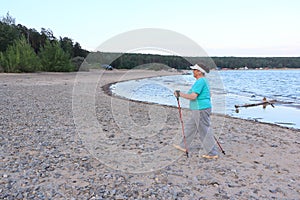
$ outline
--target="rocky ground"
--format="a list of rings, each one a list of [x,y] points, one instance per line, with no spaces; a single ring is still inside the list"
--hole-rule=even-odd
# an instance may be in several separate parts
[[[0,199],[300,199],[300,131],[272,125],[217,115],[212,116],[213,129],[226,153],[216,160],[206,160],[201,158],[202,146],[195,142],[188,158],[182,153],[174,149],[172,145],[180,140],[181,132],[177,108],[134,102],[109,96],[103,90],[103,86],[112,82],[158,75],[170,75],[168,72],[149,72],[137,71],[98,71],[74,73],[0,74]],[[190,111],[184,110],[183,114],[186,119]]]

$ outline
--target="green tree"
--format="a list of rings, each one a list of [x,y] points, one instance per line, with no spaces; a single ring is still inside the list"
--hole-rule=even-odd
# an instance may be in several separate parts
[[[4,53],[0,51],[0,73],[4,72],[4,68],[3,64],[5,59],[3,54]]]
[[[59,42],[62,49],[71,57],[73,57],[74,53],[73,52],[73,43],[72,39],[68,38],[69,37],[64,37],[63,39],[61,36]]]
[[[33,29],[29,29],[29,40],[31,45],[37,54],[40,50],[40,48],[45,44],[42,44],[42,39],[40,34],[37,30]]]
[[[8,12],[6,16],[7,17],[1,17],[0,24],[0,51],[4,52],[10,44],[11,46],[16,38],[17,39],[18,39],[20,34],[15,25],[15,19],[10,16]]]
[[[77,57],[77,56],[81,57],[85,57],[83,58],[88,57],[86,56],[90,53],[86,50],[82,49],[79,43],[77,41],[73,47],[73,57]]]
[[[47,39],[51,41],[57,40],[56,39],[53,34],[53,31],[50,29],[41,28],[41,34],[44,38],[46,42]]]
[[[0,64],[5,72],[34,72],[40,69],[40,64],[39,59],[35,53],[33,49],[27,41],[23,35],[20,39],[14,41],[14,43],[8,47],[6,51],[0,55]]]
[[[68,54],[64,52],[57,41],[53,41],[51,42],[48,40],[46,40],[45,46],[42,48],[39,54],[41,61],[43,71],[60,72],[67,72],[74,71],[74,66],[72,65]]]
[[[1,21],[6,24],[11,25],[15,25],[15,18],[14,18],[8,14],[10,13],[8,12],[7,11],[6,17],[1,17]]]

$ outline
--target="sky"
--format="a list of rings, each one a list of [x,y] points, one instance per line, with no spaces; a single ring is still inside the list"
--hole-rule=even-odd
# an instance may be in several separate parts
[[[272,56],[279,57],[300,56],[300,28],[299,24],[300,14],[300,0],[180,0],[87,0],[83,1],[69,0],[28,0],[24,1],[18,0],[0,0],[0,16],[6,16],[7,11],[16,20],[16,24],[21,24],[29,28],[33,28],[40,32],[41,28],[51,29],[56,37],[67,37],[78,43],[85,49],[93,51],[99,46],[117,35],[138,29],[151,28],[170,30],[183,35],[195,42],[210,56],[231,56],[268,57]]]

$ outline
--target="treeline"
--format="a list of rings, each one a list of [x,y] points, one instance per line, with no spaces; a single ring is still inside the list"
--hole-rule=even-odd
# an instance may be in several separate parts
[[[181,69],[191,65],[190,64],[187,60],[182,57],[176,56],[168,56],[148,54],[125,53],[124,54],[118,53],[93,52],[91,52],[86,59],[86,62],[93,65],[93,66],[97,66],[106,65],[106,64],[111,66],[114,68],[119,69],[123,69],[144,68],[151,67],[153,70],[153,66],[158,66],[159,65],[162,69],[164,65],[164,67],[167,68],[171,67],[172,68]]]
[[[300,68],[300,57],[212,57],[217,67],[222,68],[236,69],[237,68],[244,68],[246,67],[250,69],[263,68],[268,68],[272,69],[273,68]]]
[[[92,63],[101,66],[101,64],[108,64],[115,68],[120,69],[128,69],[137,68],[141,66],[147,67],[151,63],[153,69],[153,66],[161,67],[154,69],[160,69],[164,66],[177,69],[189,69],[189,66],[194,64],[200,62],[207,65],[211,67],[234,69],[244,68],[246,67],[250,69],[263,68],[300,68],[300,57],[191,57],[169,56],[146,54],[142,54],[126,53],[122,54],[118,53],[114,53],[92,52],[86,59],[87,63]]]
[[[74,44],[71,38],[65,37],[55,38],[52,31],[49,29],[42,28],[40,33],[34,29],[28,28],[20,24],[16,25],[14,19],[8,14],[0,19],[0,72],[25,72],[48,71],[56,71],[63,72],[76,71],[79,67],[89,52],[81,48],[80,44],[77,42]]]

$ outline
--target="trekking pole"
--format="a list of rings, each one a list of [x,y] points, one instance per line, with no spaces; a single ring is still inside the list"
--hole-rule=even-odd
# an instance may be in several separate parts
[[[182,114],[181,109],[179,98],[180,94],[179,96],[179,92],[181,91],[177,90],[175,91],[177,95],[176,95],[178,106],[179,113],[181,125],[182,127],[182,133],[184,141],[186,152],[186,156],[189,157],[188,153],[188,149],[187,147],[186,138],[184,132],[184,126],[182,118]]]
[[[223,149],[215,136],[214,137],[214,138],[218,145],[223,154],[225,155],[225,151]]]

